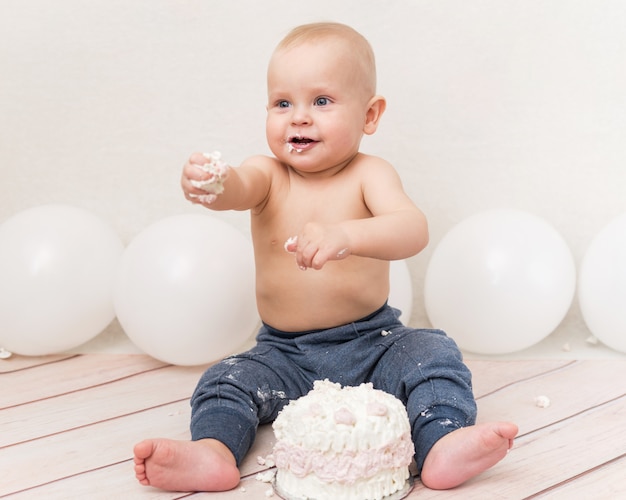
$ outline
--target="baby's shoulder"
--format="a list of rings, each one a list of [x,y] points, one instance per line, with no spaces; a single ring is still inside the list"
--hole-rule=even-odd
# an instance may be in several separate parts
[[[272,170],[280,168],[282,164],[275,158],[270,156],[258,154],[247,158],[241,163],[240,167],[254,167],[262,169]]]
[[[359,153],[353,161],[353,167],[356,174],[366,179],[369,178],[376,178],[382,175],[390,175],[395,177],[397,173],[393,165],[383,158],[377,156]]]
[[[256,155],[248,158],[243,161],[240,166],[243,170],[256,171],[260,174],[264,175],[271,183],[277,182],[281,177],[285,177],[287,174],[287,170],[286,166],[274,157],[263,155]]]

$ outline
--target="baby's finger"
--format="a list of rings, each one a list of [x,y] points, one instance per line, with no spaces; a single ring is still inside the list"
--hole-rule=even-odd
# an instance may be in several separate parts
[[[306,244],[303,248],[299,248],[296,254],[296,259],[299,267],[303,268],[307,268],[314,267],[313,262],[319,250],[317,246],[312,244]]]
[[[211,177],[202,167],[202,165],[188,162],[184,165],[183,170],[183,177],[191,181],[203,181]]]
[[[294,253],[297,251],[298,237],[296,236],[291,236],[285,241],[284,246],[285,251],[289,253]]]
[[[207,159],[204,153],[196,152],[189,157],[188,163],[196,165],[200,167],[206,163],[207,163]]]
[[[333,255],[326,251],[319,249],[315,254],[312,259],[311,263],[311,267],[317,270],[322,269],[325,264],[330,260],[332,260]]]

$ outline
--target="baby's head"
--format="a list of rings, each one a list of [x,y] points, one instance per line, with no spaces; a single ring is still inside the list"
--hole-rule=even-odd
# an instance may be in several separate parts
[[[277,46],[274,52],[274,56],[282,52],[290,50],[306,44],[327,45],[330,54],[341,55],[343,63],[353,76],[355,85],[361,87],[368,99],[376,94],[376,70],[374,54],[370,44],[362,35],[352,28],[344,24],[331,22],[321,22],[298,26],[288,33]]]
[[[328,171],[345,166],[358,153],[362,136],[374,133],[385,107],[385,98],[376,95],[376,75],[373,51],[366,39],[350,27],[336,23],[318,23],[296,27],[280,42],[273,54],[268,67],[268,98],[266,126],[266,134],[270,148],[279,160],[302,172],[313,172]]]

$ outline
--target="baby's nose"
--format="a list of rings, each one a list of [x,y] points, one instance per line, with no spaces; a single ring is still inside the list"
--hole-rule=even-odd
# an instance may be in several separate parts
[[[292,114],[292,123],[297,125],[308,124],[311,122],[311,116],[308,107],[304,106],[294,106]]]

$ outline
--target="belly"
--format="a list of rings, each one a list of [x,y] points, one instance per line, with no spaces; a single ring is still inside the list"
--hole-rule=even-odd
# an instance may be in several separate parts
[[[257,263],[257,303],[261,320],[277,329],[295,332],[333,327],[361,319],[381,307],[387,299],[389,292],[389,266],[388,262],[356,257],[350,257],[342,261],[329,262],[319,271],[311,269],[304,271],[298,269],[293,259],[288,259],[287,265],[262,266]]]

